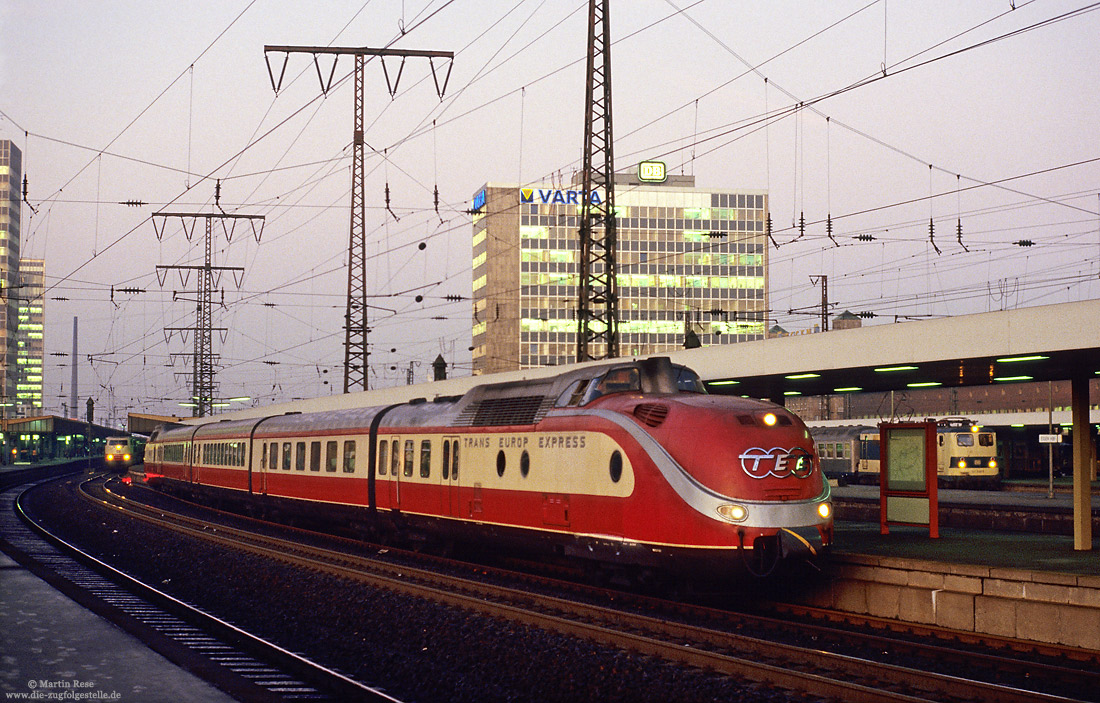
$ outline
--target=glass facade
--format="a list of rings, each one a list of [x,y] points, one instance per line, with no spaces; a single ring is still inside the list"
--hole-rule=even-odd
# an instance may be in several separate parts
[[[43,312],[44,280],[44,259],[21,259],[19,263],[20,293],[18,303],[17,358],[18,376],[16,393],[17,403],[29,414],[38,414],[43,406],[44,316]]]
[[[13,416],[12,408],[17,402],[17,387],[19,383],[18,364],[18,344],[17,340],[19,305],[20,213],[22,171],[20,150],[9,140],[0,140],[0,353],[2,384],[0,402],[3,406],[4,416]]]
[[[642,356],[684,347],[689,334],[705,346],[765,338],[767,287],[766,193],[754,191],[705,191],[682,185],[616,185],[616,197],[620,351],[623,356]],[[525,188],[488,185],[479,192],[486,204],[474,215],[473,257],[474,273],[474,368],[478,373],[571,363],[576,359],[579,193],[550,186]],[[598,348],[590,351],[597,359],[606,352]]]

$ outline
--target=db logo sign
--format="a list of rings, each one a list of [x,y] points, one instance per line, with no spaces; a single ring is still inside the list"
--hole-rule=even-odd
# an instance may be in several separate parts
[[[756,479],[762,479],[771,476],[778,478],[784,478],[790,476],[801,479],[808,477],[813,471],[812,454],[808,451],[799,447],[787,449],[777,447],[767,450],[757,447],[753,447],[739,455],[742,468],[749,477]]]

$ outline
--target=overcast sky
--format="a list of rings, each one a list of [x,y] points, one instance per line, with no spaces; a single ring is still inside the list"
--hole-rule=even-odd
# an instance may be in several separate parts
[[[262,238],[243,228],[215,238],[214,265],[246,269],[240,287],[228,274],[220,283],[215,319],[220,395],[266,403],[341,391],[352,124],[351,60],[290,55],[280,93],[273,92],[263,45],[362,46],[451,51],[456,55],[443,100],[437,96],[428,59],[409,59],[392,100],[379,62],[366,66],[367,218],[373,387],[404,383],[411,362],[417,382],[426,379],[437,353],[469,374],[470,303],[445,298],[471,295],[469,200],[484,182],[537,184],[573,177],[582,149],[586,4],[578,0],[444,0],[164,2],[0,0],[0,136],[22,148],[30,193],[22,217],[23,257],[46,258],[46,407],[59,414],[68,396],[72,317],[80,319],[80,396],[96,398],[100,420],[128,412],[188,413],[177,404],[191,395],[184,360],[194,341],[163,329],[195,325],[194,277],[157,276],[157,266],[201,264],[202,242],[170,224],[159,239],[150,215],[158,211],[213,211],[214,179],[221,179],[221,205],[229,213],[265,216]],[[778,247],[771,250],[771,321],[793,331],[815,325],[820,292],[810,278],[827,274],[832,311],[874,312],[870,324],[1100,298],[1100,5],[1085,2],[984,0],[772,1],[612,0],[615,166],[624,171],[641,159],[658,158],[706,188],[768,190]],[[317,72],[335,77],[325,96]],[[271,54],[272,70],[281,72],[284,55]],[[441,81],[448,62],[432,62]]]

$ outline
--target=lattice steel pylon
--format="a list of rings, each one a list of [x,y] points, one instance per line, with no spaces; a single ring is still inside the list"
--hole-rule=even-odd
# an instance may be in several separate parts
[[[213,266],[214,221],[220,222],[227,241],[231,243],[236,222],[247,221],[258,244],[261,238],[265,217],[261,215],[244,215],[221,212],[154,212],[152,218],[158,240],[162,239],[169,218],[178,216],[188,243],[192,239],[197,221],[204,220],[204,256],[202,265],[186,265],[156,266],[158,280],[162,286],[168,270],[179,270],[182,281],[193,270],[197,275],[197,289],[185,294],[195,294],[195,298],[180,297],[177,292],[173,292],[173,300],[193,301],[196,305],[196,322],[193,328],[165,327],[167,337],[177,332],[183,334],[194,333],[194,344],[191,361],[193,417],[203,417],[212,414],[218,388],[215,378],[218,355],[213,353],[213,332],[220,332],[223,336],[229,331],[225,327],[213,327],[213,293],[223,272],[231,272],[239,289],[244,271],[243,267]],[[159,228],[157,218],[162,218]]]
[[[326,95],[331,88],[337,60],[342,55],[354,56],[354,126],[352,148],[352,189],[348,257],[348,278],[345,320],[345,352],[343,392],[369,389],[367,300],[366,283],[366,248],[364,164],[364,67],[368,57],[379,57],[392,99],[396,93],[406,58],[424,57],[429,59],[438,97],[442,100],[453,63],[449,64],[441,87],[432,59],[443,58],[453,61],[454,52],[359,47],[279,46],[267,45],[264,49],[273,90],[279,93],[290,53],[310,53],[313,57],[322,92]],[[267,57],[268,52],[287,54],[277,80]],[[384,57],[401,57],[401,65],[392,81]],[[326,79],[317,58],[323,55],[333,55],[333,63]]]
[[[617,239],[614,200],[614,171],[611,84],[610,29],[607,0],[589,0],[587,71],[586,75],[586,116],[582,165],[582,201],[579,237],[579,281],[577,362],[598,358],[614,358],[619,356],[619,312],[617,269]],[[597,347],[602,344],[602,355]]]

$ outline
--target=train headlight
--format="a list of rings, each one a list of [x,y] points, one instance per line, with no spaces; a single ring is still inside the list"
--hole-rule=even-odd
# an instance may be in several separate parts
[[[817,507],[817,512],[819,516],[823,519],[829,519],[832,513],[831,508],[831,504],[827,502],[821,502]]]
[[[748,511],[744,506],[732,504],[724,504],[717,507],[717,512],[725,519],[732,522],[743,522],[747,517]]]
[[[106,457],[106,461],[110,462],[114,460],[114,455],[111,454],[107,454]]]
[[[996,459],[991,458],[989,461],[989,468],[993,469],[997,468],[997,463]]]
[[[131,459],[131,455],[128,454],[124,454],[123,456],[123,460],[125,461],[129,461]]]
[[[775,425],[778,420],[777,416],[773,413],[769,412],[762,417],[764,424],[770,427]]]
[[[965,460],[961,459],[958,462],[958,468],[963,469],[967,468],[967,463]]]

